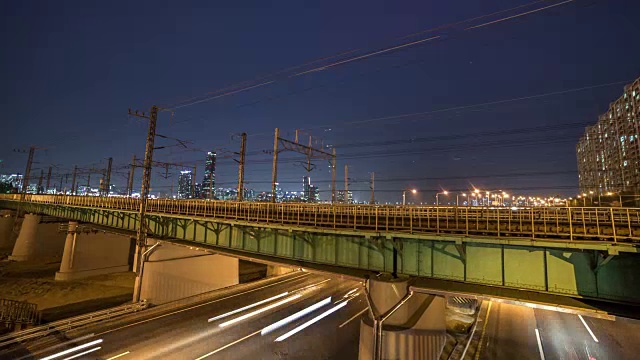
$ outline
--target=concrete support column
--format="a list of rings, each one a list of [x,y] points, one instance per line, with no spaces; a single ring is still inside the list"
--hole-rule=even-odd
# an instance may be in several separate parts
[[[445,311],[446,301],[443,297],[417,293],[409,293],[408,279],[404,278],[395,279],[390,276],[382,276],[375,279],[371,279],[367,282],[368,298],[371,310],[368,317],[363,318],[360,327],[359,360],[382,359],[438,359],[444,346],[446,338],[446,316]],[[381,335],[375,336],[379,329]],[[374,353],[378,349],[378,356]]]
[[[78,232],[78,223],[74,221],[70,221],[66,238],[60,269],[55,276],[55,280],[70,280],[104,274],[129,271],[129,257],[131,245],[130,237],[98,231]]]
[[[77,236],[77,232],[78,222],[74,221],[69,221],[68,229],[65,241],[65,244],[62,259],[60,266],[60,272],[71,272],[73,268],[73,264],[75,252]],[[56,278],[59,276],[56,274]]]
[[[0,211],[0,249],[11,248],[15,245],[15,237],[13,231],[15,223],[15,214],[9,211]]]
[[[25,216],[17,239],[13,249],[12,254],[9,258],[10,260],[19,261],[31,260],[37,257],[38,249],[38,225],[41,219],[41,216],[32,214],[25,214]]]

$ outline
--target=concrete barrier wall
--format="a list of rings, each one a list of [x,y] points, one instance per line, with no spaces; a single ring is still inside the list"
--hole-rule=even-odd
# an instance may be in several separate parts
[[[446,337],[446,301],[444,297],[418,293],[415,293],[383,323],[382,340],[382,359],[438,359],[444,346]],[[385,276],[375,280],[368,280],[368,287],[372,302],[380,317],[401,301],[408,291],[408,283],[406,278],[395,279]],[[360,327],[359,360],[368,360],[373,358],[373,320],[370,314],[361,321]]]
[[[173,245],[163,242],[160,246],[156,247],[151,254],[143,269],[141,292],[141,299],[145,299],[154,304],[159,304],[217,289],[238,284],[239,280],[239,263],[238,259]]]

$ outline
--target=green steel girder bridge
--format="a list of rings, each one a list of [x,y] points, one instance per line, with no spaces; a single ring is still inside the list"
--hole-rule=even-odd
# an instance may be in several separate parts
[[[637,285],[640,277],[640,208],[572,207],[501,208],[493,207],[407,206],[285,203],[265,203],[195,200],[149,199],[147,211],[149,237],[215,249],[230,255],[348,275],[376,272],[385,272],[413,277],[425,286],[469,294],[492,294],[512,299],[537,298],[546,303],[557,302],[561,299],[592,299],[640,306],[640,289]],[[19,209],[32,213],[54,216],[111,228],[130,234],[135,232],[139,223],[139,200],[134,198],[49,195],[28,195],[21,201],[21,195],[0,195],[0,208]]]

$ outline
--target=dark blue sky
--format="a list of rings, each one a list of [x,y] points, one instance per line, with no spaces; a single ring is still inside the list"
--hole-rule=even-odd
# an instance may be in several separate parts
[[[575,145],[583,130],[581,125],[551,128],[560,124],[594,122],[622,92],[623,83],[531,99],[368,122],[357,121],[420,112],[427,112],[631,80],[640,76],[640,5],[631,0],[582,0],[470,31],[463,25],[403,40],[398,37],[524,4],[528,1],[457,1],[440,2],[340,1],[304,2],[299,1],[173,2],[154,1],[122,2],[3,2],[0,8],[2,18],[1,97],[3,111],[0,173],[23,172],[26,156],[12,151],[32,145],[48,148],[37,152],[35,170],[55,163],[64,172],[76,165],[103,166],[111,155],[117,168],[126,165],[134,153],[142,157],[147,123],[127,116],[127,108],[146,110],[153,104],[166,105],[324,57],[355,49],[364,49],[359,54],[436,35],[438,40],[297,77],[278,77],[274,84],[160,114],[158,133],[192,141],[194,149],[238,151],[239,143],[232,134],[248,132],[248,152],[257,152],[273,147],[272,130],[278,126],[284,136],[291,136],[296,128],[307,129],[326,143],[338,146],[338,179],[342,180],[344,163],[349,164],[353,190],[367,190],[368,172],[376,172],[378,199],[399,202],[401,188],[417,187],[425,200],[433,196],[431,189],[503,188],[515,193],[574,194],[577,183]],[[270,159],[267,154],[247,157],[248,188],[268,190],[271,170]],[[199,161],[199,182],[205,153],[172,148],[156,151],[156,159],[177,162]],[[285,189],[299,191],[305,170],[291,162],[283,162],[278,173]],[[233,186],[238,172],[232,160],[221,157],[217,175],[220,186]],[[328,164],[320,161],[311,175],[326,197],[330,180]],[[158,176],[154,171],[153,187],[158,190],[171,184]],[[386,146],[355,146],[366,141],[398,141]],[[522,12],[560,2],[543,1]],[[357,200],[368,199],[368,191],[355,191]],[[512,129],[547,127],[545,131],[512,131]],[[489,177],[493,175],[532,173],[530,176]],[[113,175],[115,184],[124,184],[125,176]]]

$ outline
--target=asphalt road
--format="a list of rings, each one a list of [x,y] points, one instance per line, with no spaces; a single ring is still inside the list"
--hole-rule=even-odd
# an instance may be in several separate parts
[[[132,321],[127,324],[115,322],[112,326],[108,324],[91,336],[80,334],[72,341],[56,348],[38,349],[28,349],[36,354],[25,358],[47,359],[62,352],[69,351],[52,359],[68,359],[87,351],[92,351],[74,359],[236,359],[357,359],[359,334],[359,318],[363,315],[366,304],[361,284],[353,281],[328,278],[307,273],[298,273],[274,283],[254,285],[248,290],[194,307],[174,310],[148,319]],[[263,335],[260,330],[324,300],[326,301],[314,310],[287,324]],[[279,337],[332,309],[336,309],[302,330],[285,339]],[[25,348],[10,355],[12,359],[25,355]],[[251,305],[255,305],[232,314],[228,313]],[[62,343],[69,339],[58,339]],[[208,320],[220,316],[215,321]]]
[[[609,320],[539,309],[501,303],[491,302],[486,324],[481,340],[479,350],[474,359],[509,359],[552,360],[557,359],[570,360],[639,359],[640,353],[640,321],[621,318]]]

